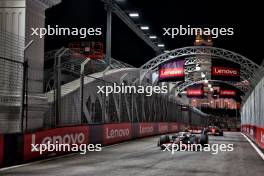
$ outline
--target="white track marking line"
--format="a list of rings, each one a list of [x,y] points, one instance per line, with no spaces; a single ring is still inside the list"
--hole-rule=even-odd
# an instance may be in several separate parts
[[[264,155],[260,149],[248,138],[245,134],[241,133],[245,138],[252,146],[263,160],[264,160]]]

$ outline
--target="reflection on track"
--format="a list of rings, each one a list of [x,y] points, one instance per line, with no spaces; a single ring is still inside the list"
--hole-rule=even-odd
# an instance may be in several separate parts
[[[264,172],[264,162],[250,145],[239,132],[226,132],[223,137],[214,136],[210,136],[210,143],[226,143],[224,144],[233,143],[234,145],[234,151],[230,152],[219,152],[218,154],[214,155],[209,152],[177,152],[173,155],[169,152],[164,152],[157,147],[157,143],[158,137],[154,137],[146,138],[104,148],[102,152],[91,152],[85,155],[81,155],[77,154],[58,159],[51,160],[11,169],[0,171],[0,176],[45,176],[43,175],[58,176],[62,175],[65,176],[112,176],[137,175],[150,176],[154,175],[179,176],[189,176],[193,175],[198,176],[223,176],[248,176],[246,175],[262,176]]]

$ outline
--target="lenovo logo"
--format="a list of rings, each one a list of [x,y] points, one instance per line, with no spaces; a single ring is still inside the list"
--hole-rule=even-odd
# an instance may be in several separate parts
[[[130,130],[128,128],[120,129],[112,129],[106,128],[106,138],[109,139],[119,138],[126,137],[130,135]]]
[[[254,136],[254,131],[251,127],[250,131],[250,135],[253,136]]]
[[[160,124],[159,127],[159,132],[167,132],[168,130],[168,125],[162,124]]]
[[[240,76],[240,73],[238,68],[233,68],[217,67],[212,67],[212,75],[221,76]]]
[[[261,143],[264,143],[264,133],[261,131],[260,139]]]
[[[84,142],[85,140],[85,134],[83,133],[72,133],[68,134],[61,135],[49,136],[45,137],[41,140],[40,144],[47,144],[49,141],[52,144],[58,143],[61,144],[80,144]],[[36,136],[37,135],[33,134],[31,136],[31,144],[36,144]]]
[[[178,125],[171,125],[171,130],[173,131],[178,130]]]
[[[182,68],[163,68],[165,69],[160,69],[160,77],[167,77],[174,76],[183,77],[184,75],[184,69]]]
[[[235,96],[236,95],[236,91],[234,90],[220,90],[220,96]]]
[[[203,93],[203,91],[199,89],[200,90],[196,89],[198,90],[191,89],[187,89],[187,96],[201,96]]]
[[[147,134],[155,132],[154,131],[154,130],[153,126],[140,126],[140,134]]]

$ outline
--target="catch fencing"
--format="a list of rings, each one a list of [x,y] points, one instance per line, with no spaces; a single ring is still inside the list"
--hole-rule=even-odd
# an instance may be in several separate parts
[[[257,143],[260,148],[264,149],[264,70],[262,67],[259,72],[262,76],[258,83],[252,91],[245,102],[244,103],[241,112],[241,130]]]

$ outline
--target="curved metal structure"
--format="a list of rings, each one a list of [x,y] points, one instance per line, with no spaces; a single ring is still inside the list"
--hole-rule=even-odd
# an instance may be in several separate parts
[[[207,46],[192,46],[190,47],[179,48],[166,53],[162,54],[152,59],[142,66],[140,68],[144,70],[145,74],[150,71],[155,69],[161,64],[167,61],[177,58],[186,57],[185,65],[188,66],[188,69],[185,68],[185,72],[195,72],[194,66],[199,65],[199,59],[195,60],[195,56],[209,56],[215,59],[222,59],[230,61],[239,64],[241,67],[241,84],[244,81],[250,81],[254,80],[254,75],[259,68],[261,67],[249,59],[239,54],[225,49]],[[180,87],[176,90],[180,91],[198,81],[198,82],[202,80],[198,79],[189,78],[190,76],[188,75],[188,79],[184,83],[177,85]],[[237,87],[243,91],[248,91],[250,87],[249,85],[243,84],[239,86],[235,85],[235,83],[229,82],[225,82]]]
[[[225,49],[213,47],[205,46],[193,46],[189,47],[179,48],[166,53],[162,54],[152,59],[142,66],[140,67],[143,69],[152,69],[156,67],[160,64],[171,59],[177,58],[181,57],[195,55],[193,56],[202,55],[206,55],[218,57],[222,59],[228,60],[237,63],[241,65],[241,67],[246,68],[249,70],[254,73],[254,71],[260,67],[260,66],[255,63],[247,58],[239,54]]]
[[[186,81],[183,83],[178,85],[177,90],[176,88],[177,92],[177,93],[182,92],[182,91],[190,86],[204,82],[204,79],[198,79],[200,80],[192,81]],[[243,85],[235,86],[236,83],[228,81],[213,80],[209,80],[209,82],[216,82],[228,84],[228,85],[233,86],[240,90],[242,92],[244,92],[248,90],[246,87],[246,84],[245,86]]]

